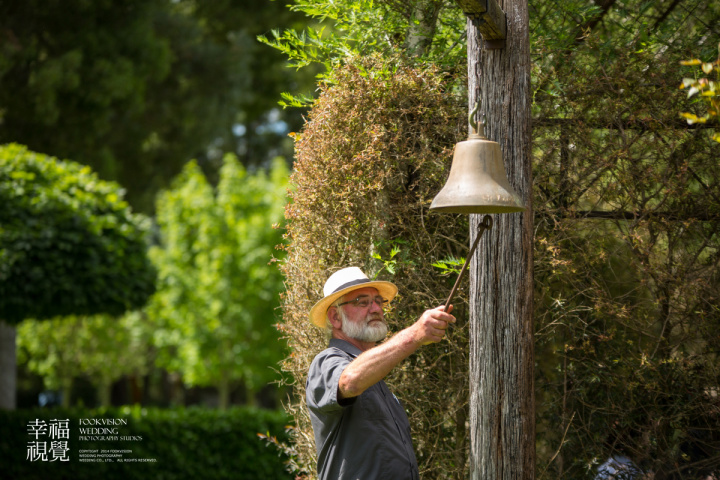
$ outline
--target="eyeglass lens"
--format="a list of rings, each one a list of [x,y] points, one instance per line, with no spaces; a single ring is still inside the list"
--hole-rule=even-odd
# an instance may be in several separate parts
[[[355,303],[358,306],[363,308],[369,306],[371,301],[373,301],[380,307],[384,306],[388,301],[382,297],[378,296],[372,298],[366,295],[364,295],[356,298],[355,300],[351,301],[351,303]]]

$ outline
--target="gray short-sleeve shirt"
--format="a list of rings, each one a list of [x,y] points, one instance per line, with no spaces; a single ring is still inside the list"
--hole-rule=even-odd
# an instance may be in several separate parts
[[[329,347],[315,357],[309,370],[306,388],[306,398],[314,433],[318,458],[319,480],[419,480],[417,461],[413,450],[408,418],[400,402],[389,390],[385,383],[381,381],[369,388],[358,397],[339,401],[337,397],[339,378],[345,367],[362,352],[350,343],[337,339],[331,339]]]

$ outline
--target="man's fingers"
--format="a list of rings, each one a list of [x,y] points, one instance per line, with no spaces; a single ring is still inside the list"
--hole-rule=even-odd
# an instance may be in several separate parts
[[[444,306],[442,306],[437,308],[438,312],[434,317],[440,320],[444,321],[448,323],[454,323],[456,320],[454,316],[453,316],[449,313],[445,313],[444,310]],[[452,311],[452,305],[450,305],[449,311]]]
[[[451,303],[448,308],[446,313],[448,313],[448,314],[452,312],[454,306]],[[445,312],[445,307],[446,306],[442,305],[435,308],[439,310]]]
[[[455,317],[448,313],[444,312],[444,306],[440,306],[436,308],[426,311],[418,322],[418,327],[422,328],[425,340],[422,344],[441,342],[445,334],[451,323],[455,323],[456,321]],[[450,305],[447,311],[452,311],[452,305]]]
[[[435,336],[439,337],[438,341],[442,339],[444,336],[448,327],[448,323],[444,321],[439,321],[440,325],[437,325],[431,333],[431,335],[435,335]]]

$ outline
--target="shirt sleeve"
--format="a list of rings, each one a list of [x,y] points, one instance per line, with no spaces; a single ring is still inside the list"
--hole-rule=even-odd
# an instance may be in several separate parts
[[[344,407],[354,403],[355,398],[339,400],[337,395],[340,376],[351,360],[344,352],[335,348],[330,348],[317,355],[313,361],[309,370],[306,386],[306,399],[308,407],[315,412],[326,413],[339,412]]]

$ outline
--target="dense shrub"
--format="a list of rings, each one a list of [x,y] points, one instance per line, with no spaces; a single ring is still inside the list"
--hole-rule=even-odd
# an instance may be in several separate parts
[[[92,410],[79,408],[68,409],[0,411],[0,477],[4,480],[25,480],[144,479],[163,480],[186,479],[287,479],[292,477],[285,471],[285,459],[278,455],[277,450],[259,438],[258,433],[274,435],[281,441],[285,438],[286,415],[281,412],[244,408],[222,411],[197,408],[163,409],[125,408]],[[70,433],[68,462],[32,461],[27,459],[28,442],[34,441],[34,437],[28,434],[28,423],[37,420],[69,419]],[[142,441],[79,441],[79,419],[116,418],[127,419],[128,425],[118,427],[120,436],[142,436]],[[156,459],[150,463],[85,463],[79,461],[79,449],[129,449],[133,452],[123,458]]]
[[[453,145],[466,134],[463,103],[450,93],[439,71],[398,66],[396,59],[386,62],[363,58],[335,71],[331,82],[325,83],[302,132],[296,136],[296,158],[290,203],[286,210],[289,243],[287,261],[283,264],[287,289],[284,299],[284,321],[280,328],[294,351],[283,366],[294,378],[298,401],[287,406],[299,425],[295,441],[299,464],[310,477],[315,475],[315,450],[312,431],[304,402],[304,388],[307,370],[314,356],[327,346],[323,331],[310,325],[307,312],[322,295],[323,283],[334,270],[349,266],[359,266],[367,273],[397,283],[400,293],[387,317],[391,331],[397,331],[412,324],[424,310],[442,304],[455,278],[441,275],[434,262],[467,254],[468,217],[429,213],[430,202],[445,182]],[[403,401],[410,419],[415,449],[423,478],[465,478],[468,438],[466,427],[468,394],[467,306],[461,300],[467,297],[463,289],[454,301],[458,322],[444,342],[423,347],[394,370],[386,380],[395,394]]]

